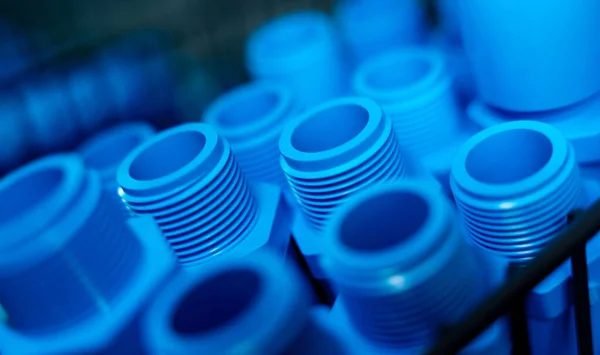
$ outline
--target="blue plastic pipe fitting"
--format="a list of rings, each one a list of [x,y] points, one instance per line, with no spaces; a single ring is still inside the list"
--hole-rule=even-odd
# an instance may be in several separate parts
[[[250,187],[242,173],[228,143],[209,124],[197,123],[187,123],[161,132],[133,150],[123,162],[116,174],[121,196],[130,210],[137,215],[150,215],[156,220],[169,244],[184,267],[191,267],[209,261],[215,256],[235,250],[237,254],[245,254],[266,245],[279,249],[287,247],[291,214],[290,207],[283,199],[280,187],[262,184]]]
[[[211,104],[204,114],[203,121],[213,126],[221,136],[228,141],[237,159],[241,169],[250,182],[262,182],[279,185],[289,191],[287,181],[279,163],[278,140],[285,124],[298,113],[298,107],[292,92],[286,88],[275,84],[260,82],[252,82],[238,87],[224,94]]]
[[[30,153],[29,148],[31,137],[27,131],[27,127],[24,123],[23,119],[25,115],[22,105],[13,97],[3,97],[0,103],[0,142],[2,142],[3,149],[0,150],[0,175],[10,171],[23,163]]]
[[[131,151],[153,135],[155,131],[153,127],[147,123],[143,122],[130,122],[119,124],[103,131],[89,139],[79,146],[78,151],[88,169],[96,171],[100,178],[104,187],[112,194],[117,195],[117,189],[116,174],[120,164]]]
[[[349,51],[355,65],[359,64],[369,58],[399,47],[415,45],[425,42],[427,35],[427,27],[425,14],[419,1],[415,0],[341,0],[337,2],[334,13],[342,37]]]
[[[333,98],[341,96],[347,93],[349,89],[348,74],[348,65],[344,56],[341,41],[333,23],[326,14],[314,11],[301,11],[280,16],[268,22],[255,31],[250,37],[246,45],[246,66],[251,75],[255,79],[278,82],[292,90],[302,108],[308,108]]]
[[[489,105],[507,110],[524,112],[549,110],[570,105],[591,96],[600,90],[600,45],[596,34],[600,32],[600,2],[593,0],[545,0],[529,1],[515,0],[493,1],[459,0],[462,35],[466,53],[471,64],[478,92],[482,101]]]
[[[305,112],[287,125],[282,132],[279,143],[281,155],[281,164],[290,185],[305,214],[307,220],[315,230],[322,230],[332,211],[353,193],[376,182],[404,178],[406,170],[391,123],[385,116],[381,108],[372,99],[356,97],[347,97],[338,99],[325,103]]]
[[[460,150],[453,165],[451,177],[451,188],[468,234],[473,243],[490,252],[498,254],[515,261],[527,261],[536,255],[567,224],[567,214],[574,208],[581,207],[586,199],[573,148],[558,129],[548,124],[534,121],[516,121],[498,125],[484,130],[471,137]]]
[[[418,353],[436,340],[437,327],[457,321],[472,307],[482,300],[484,295],[491,288],[484,268],[480,268],[474,250],[466,243],[450,202],[444,195],[416,180],[382,184],[368,188],[352,196],[347,203],[337,209],[330,221],[325,236],[326,245],[322,261],[325,270],[339,291],[338,302],[343,304],[349,322],[358,334],[377,348]]]
[[[412,48],[390,51],[367,61],[356,70],[352,85],[354,93],[374,99],[380,106],[391,121],[402,148],[421,161],[428,171],[438,178],[443,185],[447,185],[450,169],[454,155],[462,143],[466,140],[469,133],[464,131],[460,109],[453,91],[451,74],[446,65],[444,53],[431,48]]]
[[[270,253],[258,252],[249,257],[213,263],[197,273],[182,274],[169,285],[150,307],[144,319],[145,340],[150,354],[171,355],[199,353],[206,354],[230,354],[263,355],[292,354],[339,355],[348,353],[342,351],[337,339],[316,324],[309,314],[310,303],[306,286],[299,273],[288,267],[282,267],[281,259]]]
[[[81,160],[76,155],[56,155],[36,161],[8,175],[0,181],[0,233],[3,237],[0,243],[0,302],[6,311],[12,328],[26,334],[45,334],[56,332],[89,318],[106,312],[114,301],[122,296],[122,291],[131,281],[142,255],[142,244],[128,231],[119,205],[103,192],[99,178],[95,173],[86,171]]]

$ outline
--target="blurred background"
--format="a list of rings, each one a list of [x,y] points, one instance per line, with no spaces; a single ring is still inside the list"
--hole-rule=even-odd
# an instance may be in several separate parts
[[[279,14],[302,9],[332,10],[335,0],[170,0],[166,1],[144,0],[22,0],[0,3],[0,157],[0,176],[40,155],[74,148],[93,133],[122,120],[146,120],[161,129],[183,121],[199,120],[206,105],[223,92],[249,79],[243,64],[245,39],[260,25]],[[422,1],[432,24],[436,22],[435,5],[430,1]]]

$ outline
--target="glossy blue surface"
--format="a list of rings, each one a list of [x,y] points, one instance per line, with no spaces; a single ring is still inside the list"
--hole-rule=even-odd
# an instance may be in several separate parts
[[[245,55],[246,67],[254,79],[273,81],[286,86],[294,92],[300,105],[304,109],[345,94],[349,91],[349,67],[348,60],[344,57],[341,41],[332,21],[326,14],[314,11],[299,11],[277,17],[258,28],[249,38],[246,44],[246,51]]]
[[[427,29],[428,25],[424,9],[418,0],[407,0],[403,1],[389,0],[341,0],[336,2],[334,13],[341,34],[353,63],[357,65],[371,57],[402,47],[415,45],[424,43],[427,37]]]
[[[319,326],[310,313],[310,303],[306,296],[308,289],[300,274],[294,269],[284,264],[274,253],[258,252],[251,256],[232,261],[214,263],[196,272],[182,274],[171,283],[154,302],[149,309],[144,320],[145,341],[151,354],[171,355],[192,353],[266,355],[273,354],[323,354],[332,355],[345,354],[339,341],[324,328]]]
[[[435,329],[438,325],[451,323],[459,319],[475,304],[481,300],[490,287],[485,270],[476,267],[478,260],[475,253],[466,243],[450,202],[436,190],[430,189],[420,181],[407,180],[368,188],[356,194],[343,206],[336,210],[326,232],[326,246],[323,256],[324,268],[338,289],[339,295],[337,302],[343,303],[348,320],[356,331],[376,348],[417,352],[434,341],[436,336]]]
[[[259,82],[253,82],[236,88],[224,94],[212,103],[204,114],[203,121],[213,126],[221,136],[225,138],[229,143],[243,172],[250,182],[262,182],[274,184],[288,189],[288,184],[279,163],[280,154],[278,148],[279,137],[286,123],[297,115],[299,110],[296,98],[292,91],[283,86]]]
[[[452,86],[453,80],[444,52],[428,47],[392,50],[367,61],[357,69],[353,77],[353,89],[356,94],[374,99],[381,107],[392,123],[401,147],[423,164],[427,171],[436,177],[443,185],[447,186],[451,164],[458,149],[471,133],[464,122],[459,104]]]
[[[527,1],[515,0],[493,1],[457,0],[462,28],[461,33],[466,53],[472,68],[479,96],[483,102],[501,109],[525,112],[555,109],[575,103],[591,96],[600,90],[600,44],[594,35],[600,31],[600,2],[593,0],[545,0]]]
[[[128,224],[115,200],[106,195],[96,174],[85,170],[81,159],[73,154],[51,156],[31,163],[2,179],[0,183],[0,232],[4,237],[0,245],[3,257],[0,261],[0,302],[8,315],[8,326],[0,328],[0,342],[6,345],[6,354],[54,354],[79,351],[86,348],[101,350],[113,342],[119,332],[132,322],[144,301],[175,265],[167,249],[157,242],[152,220],[138,221]],[[135,339],[127,339],[127,343],[135,343]]]
[[[290,223],[289,207],[282,197],[281,189],[273,186],[250,187],[241,171],[228,143],[209,125],[202,123],[188,123],[171,128],[156,135],[132,151],[122,163],[117,173],[121,196],[130,210],[137,215],[150,215],[157,221],[167,241],[183,266],[190,267],[208,261],[213,257],[235,249],[240,253],[250,252],[265,244],[274,243],[282,247],[289,235],[289,227],[286,232],[285,225]]]

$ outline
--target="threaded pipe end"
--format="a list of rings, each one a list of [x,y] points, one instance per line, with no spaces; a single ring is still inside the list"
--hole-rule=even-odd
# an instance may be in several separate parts
[[[466,247],[450,203],[442,195],[417,181],[404,181],[375,186],[358,193],[336,211],[326,232],[326,246],[324,254],[324,268],[336,285],[351,322],[364,337],[377,344],[398,349],[413,349],[430,345],[435,339],[435,326],[458,320],[483,294],[481,287],[484,276],[478,270],[475,257]]]
[[[348,91],[348,67],[343,55],[342,46],[334,25],[326,13],[315,11],[298,11],[279,16],[260,27],[252,33],[247,42],[245,50],[245,58],[246,66],[253,78],[277,82],[291,89],[295,94],[299,104],[306,108],[341,95]]]
[[[452,79],[442,52],[426,48],[411,48],[387,52],[367,61],[358,68],[353,79],[353,89],[356,94],[374,99],[381,107],[392,122],[395,132],[403,147],[417,157],[422,157],[446,148],[458,136],[460,125],[460,110],[452,89]]]
[[[27,165],[4,178],[0,183],[0,235],[4,236],[0,242],[0,251],[3,256],[0,262],[0,302],[9,316],[10,326],[24,333],[48,333],[76,325],[79,321],[104,314],[121,294],[137,271],[137,266],[143,252],[140,242],[127,228],[121,207],[103,191],[99,178],[94,172],[86,171],[80,158],[70,153],[41,159]]]
[[[320,105],[306,112],[285,127],[280,138],[281,165],[291,187],[309,222],[317,229],[321,230],[334,208],[339,205],[350,195],[374,183],[391,180],[402,179],[406,173],[399,146],[390,121],[386,119],[380,107],[372,99],[352,97],[339,99]]]
[[[471,137],[460,150],[452,168],[451,187],[464,224],[471,239],[479,247],[517,261],[529,260],[548,244],[567,223],[567,214],[574,208],[582,206],[585,197],[573,148],[557,129],[549,124],[532,121],[513,121],[486,129]]]
[[[134,150],[122,163],[117,174],[121,197],[133,213],[140,215],[151,215],[156,221],[182,265],[188,266],[205,261],[209,258],[228,251],[244,239],[256,224],[259,212],[253,192],[249,187],[235,159],[227,142],[209,125],[200,123],[190,123],[181,125],[161,132]]]
[[[278,140],[285,123],[298,111],[291,91],[278,85],[258,82],[254,82],[239,87],[221,96],[206,111],[203,121],[213,126],[221,136],[229,142],[243,172],[249,181],[264,182],[289,188],[279,162]]]
[[[196,353],[218,354],[235,353],[261,354],[272,353],[288,353],[291,346],[307,346],[306,341],[314,342],[319,339],[312,333],[304,331],[310,324],[309,316],[310,302],[306,295],[306,286],[298,273],[294,270],[283,266],[280,260],[270,253],[258,252],[251,256],[225,262],[210,263],[198,273],[182,275],[174,280],[155,301],[145,316],[144,323],[145,340],[153,354],[167,354],[174,355]],[[246,344],[252,345],[250,349],[239,349]],[[306,335],[305,342],[297,339]]]

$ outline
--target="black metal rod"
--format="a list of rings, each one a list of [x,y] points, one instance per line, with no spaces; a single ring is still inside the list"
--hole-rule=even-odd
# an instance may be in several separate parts
[[[454,327],[436,344],[425,353],[429,355],[444,355],[457,353],[467,345],[504,314],[508,313],[514,299],[519,298],[524,299],[533,288],[570,257],[578,246],[584,246],[600,229],[600,201],[597,201],[553,240],[524,270],[506,283],[485,302],[476,308]]]
[[[588,280],[588,274],[586,250],[586,244],[577,248],[573,254],[571,262],[573,285],[574,303],[575,317],[579,355],[593,355],[593,344],[592,327],[590,311],[590,304]]]
[[[526,306],[526,297],[524,298],[517,298],[513,299],[509,314],[510,333],[513,347],[512,354],[525,355],[530,355],[531,353],[530,337],[527,319]],[[515,277],[527,267],[523,264],[511,263],[508,270],[508,274],[511,279]]]

